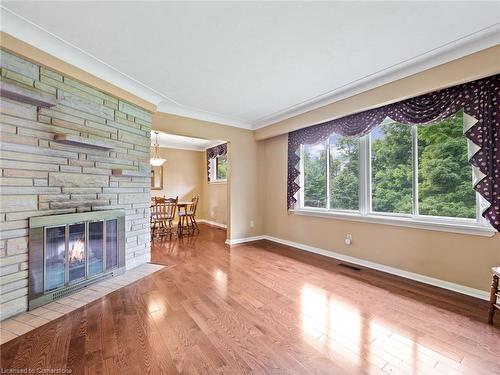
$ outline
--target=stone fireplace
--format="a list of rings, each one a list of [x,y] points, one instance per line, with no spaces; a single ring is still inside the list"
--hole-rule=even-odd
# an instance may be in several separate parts
[[[30,310],[65,296],[95,282],[123,273],[125,269],[125,212],[121,210],[111,210],[82,213],[34,217],[29,220],[29,282],[28,305]]]
[[[41,65],[0,48],[0,152],[1,187],[0,197],[0,320],[4,320],[95,281],[138,266],[150,260],[149,202],[150,198],[150,138],[152,114],[143,108],[48,67]],[[108,237],[116,232],[116,254],[113,241]]]

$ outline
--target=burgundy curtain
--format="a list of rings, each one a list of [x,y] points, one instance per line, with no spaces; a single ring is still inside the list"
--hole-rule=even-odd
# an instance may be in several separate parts
[[[323,123],[289,133],[288,138],[288,171],[287,204],[289,209],[294,207],[296,202],[295,195],[301,187],[296,182],[300,172],[298,168],[300,160],[299,150],[301,144],[314,144],[325,140],[334,133],[346,136],[361,136],[366,134],[388,117],[397,122],[410,125],[422,125],[435,122],[451,116],[463,109],[465,126],[464,133],[469,142],[469,161],[473,168],[475,176],[474,189],[484,198],[486,205],[483,215],[497,231],[500,231],[500,80],[500,73],[493,76],[441,90],[392,104]]]
[[[215,158],[218,156],[222,156],[227,154],[227,143],[225,143],[207,149],[206,151],[207,167],[207,178],[210,183],[210,164],[211,159]]]

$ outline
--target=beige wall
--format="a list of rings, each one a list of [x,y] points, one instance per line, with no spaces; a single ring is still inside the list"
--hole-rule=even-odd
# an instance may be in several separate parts
[[[265,234],[275,237],[308,245],[416,273],[486,291],[489,287],[491,266],[500,265],[500,234],[490,237],[457,234],[419,229],[412,229],[388,225],[364,223],[326,218],[311,217],[288,214],[286,207],[287,149],[287,135],[261,141],[263,147],[260,165],[260,169],[263,173],[261,180],[263,184],[264,230]],[[344,240],[347,233],[353,234],[353,244],[349,246],[345,245]]]
[[[181,201],[191,200],[192,197],[198,195],[202,196],[203,180],[203,171],[202,167],[203,161],[203,153],[198,151],[164,148],[159,148],[159,156],[167,160],[163,166],[163,190],[151,190],[152,196],[158,196],[173,197],[178,196]],[[200,218],[200,211],[198,215]]]
[[[206,151],[203,155],[203,219],[216,223],[226,225],[228,224],[228,208],[227,203],[228,195],[227,182],[208,182],[207,173],[207,168]]]
[[[155,113],[153,117],[153,129],[173,134],[209,139],[216,139],[228,141],[228,158],[229,162],[228,171],[229,177],[227,185],[227,203],[229,208],[227,217],[228,229],[228,239],[237,239],[259,235],[263,233],[263,229],[259,194],[258,171],[257,167],[258,155],[258,146],[252,131],[205,121],[163,113]],[[252,220],[255,226],[249,225]]]
[[[205,182],[205,188],[203,196],[203,219],[215,223],[224,225],[228,224],[227,190],[227,183],[209,183]]]
[[[500,265],[500,233],[491,238],[393,226],[295,215],[287,213],[286,204],[287,162],[287,132],[330,119],[339,117],[399,100],[500,72],[500,46],[496,46],[374,89],[260,129],[255,132],[256,139],[260,139],[259,146],[263,149],[259,156],[259,165],[264,226],[265,234],[279,238],[344,254],[388,266],[486,291],[489,287],[491,266]],[[344,240],[346,233],[353,234],[353,245],[345,246]]]
[[[264,234],[340,253],[408,271],[486,291],[489,286],[491,266],[500,264],[500,234],[491,238],[375,224],[301,216],[290,214],[286,211],[287,135],[269,138],[288,131],[392,101],[452,85],[500,71],[499,47],[478,53],[332,104],[254,132],[197,120],[159,113],[153,117],[153,129],[183,135],[214,139],[229,140],[230,168],[231,181],[228,185],[228,198],[230,205],[228,221],[231,227],[230,240]],[[353,234],[354,244],[348,248],[343,241],[347,233]],[[249,220],[255,220],[255,227],[250,229]]]
[[[152,196],[158,196],[173,197],[178,196],[180,201],[189,201],[193,196],[200,195],[200,201],[197,214],[198,219],[204,219],[216,223],[227,225],[228,210],[227,201],[228,197],[227,190],[227,182],[222,182],[208,183],[207,175],[206,152],[166,148],[159,148],[159,156],[167,160],[163,166],[163,190],[151,190]]]

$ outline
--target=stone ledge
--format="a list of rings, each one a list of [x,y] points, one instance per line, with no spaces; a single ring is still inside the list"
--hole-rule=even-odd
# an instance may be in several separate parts
[[[17,101],[33,105],[40,107],[44,107],[48,108],[52,107],[56,105],[56,99],[54,96],[38,90],[32,89],[28,87],[22,87],[2,80],[0,83],[0,96],[6,98]]]
[[[106,150],[110,150],[114,148],[114,145],[99,139],[87,138],[81,137],[73,134],[63,133],[57,133],[54,137],[55,141],[60,143],[89,148],[94,149]]]

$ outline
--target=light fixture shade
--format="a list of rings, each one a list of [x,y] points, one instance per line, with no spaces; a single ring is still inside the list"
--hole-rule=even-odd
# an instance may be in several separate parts
[[[167,159],[160,158],[158,154],[158,146],[159,148],[158,139],[158,133],[160,132],[155,131],[156,141],[154,147],[155,148],[154,155],[151,159],[150,157],[150,164],[153,166],[158,167],[163,165],[166,160]]]
[[[150,159],[150,164],[155,167],[162,166],[166,160],[167,159],[157,158],[155,157]]]

